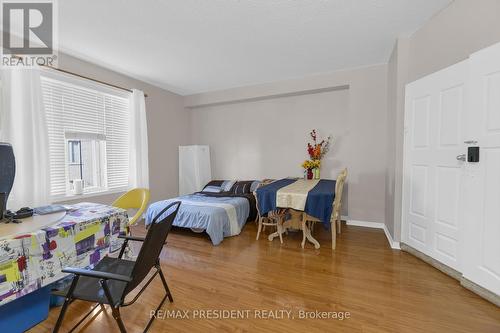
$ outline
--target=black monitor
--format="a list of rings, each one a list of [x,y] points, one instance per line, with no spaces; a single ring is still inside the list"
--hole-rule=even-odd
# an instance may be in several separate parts
[[[0,143],[0,193],[4,193],[1,207],[2,213],[6,211],[6,207],[9,195],[11,191],[14,182],[15,174],[15,160],[12,146],[7,143]]]

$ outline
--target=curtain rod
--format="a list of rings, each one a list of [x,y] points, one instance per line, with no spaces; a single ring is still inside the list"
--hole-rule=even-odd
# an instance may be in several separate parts
[[[47,68],[61,72],[67,74],[85,79],[102,84],[116,88],[122,90],[130,92],[132,92],[132,89],[126,88],[110,83],[89,77],[76,73],[58,68],[46,65],[39,65],[39,66]],[[22,57],[15,55],[11,56],[18,59],[23,60]],[[148,98],[148,96],[144,91],[144,96]]]

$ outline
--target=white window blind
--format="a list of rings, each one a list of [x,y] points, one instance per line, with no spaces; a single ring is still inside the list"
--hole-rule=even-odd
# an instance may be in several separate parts
[[[67,140],[76,138],[94,140],[104,143],[104,162],[98,175],[104,175],[104,190],[116,190],[128,187],[129,141],[128,137],[129,117],[129,99],[126,93],[88,82],[89,80],[70,78],[65,75],[50,74],[42,76],[42,84],[43,98],[48,126],[49,140],[50,170],[51,194],[54,197],[66,196],[69,192],[69,183],[67,165]]]

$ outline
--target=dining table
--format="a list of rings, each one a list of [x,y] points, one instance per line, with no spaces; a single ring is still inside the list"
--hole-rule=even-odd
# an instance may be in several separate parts
[[[259,212],[264,215],[274,210],[280,209],[289,209],[289,218],[284,221],[278,231],[269,235],[269,240],[271,241],[280,234],[289,229],[298,229],[303,231],[303,239],[301,245],[304,248],[306,240],[312,243],[316,249],[320,249],[320,244],[313,236],[311,230],[306,222],[309,220],[320,222],[328,229],[333,228],[335,224],[331,222],[335,192],[336,181],[327,179],[282,178],[260,187],[256,191],[257,200],[259,207]],[[336,233],[332,231],[332,237],[336,238]],[[335,239],[331,240],[335,245]]]

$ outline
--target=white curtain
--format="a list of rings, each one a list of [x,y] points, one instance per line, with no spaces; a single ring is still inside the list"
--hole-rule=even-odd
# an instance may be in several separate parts
[[[0,141],[9,143],[13,146],[16,162],[16,173],[13,187],[8,203],[8,209],[18,209],[25,206],[34,207],[50,204],[50,181],[48,139],[47,127],[41,89],[40,74],[39,69],[23,69],[3,69],[0,73],[2,95],[0,113]]]
[[[130,124],[129,135],[130,140],[129,177],[129,187],[134,188],[138,187],[145,188],[149,188],[149,177],[148,154],[148,138],[146,112],[145,101],[145,97],[143,91],[133,89],[133,90],[130,102]]]

